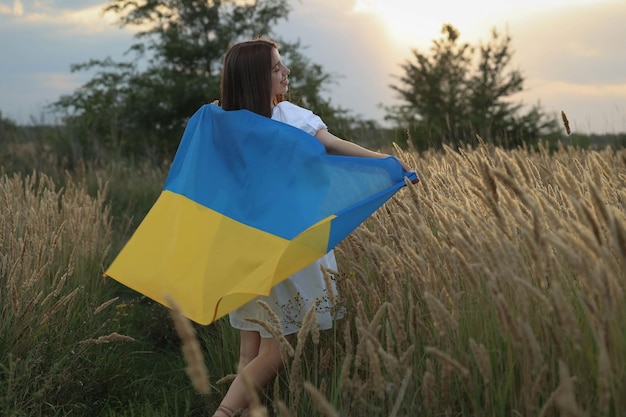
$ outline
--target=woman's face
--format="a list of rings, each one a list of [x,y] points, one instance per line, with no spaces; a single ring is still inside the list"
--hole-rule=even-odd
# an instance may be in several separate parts
[[[272,97],[279,95],[285,94],[288,90],[289,81],[288,78],[290,71],[281,61],[280,55],[277,49],[273,47],[272,54],[272,63],[271,74],[272,86]]]

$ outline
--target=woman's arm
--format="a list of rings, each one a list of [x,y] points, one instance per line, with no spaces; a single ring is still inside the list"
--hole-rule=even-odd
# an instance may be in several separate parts
[[[385,158],[391,155],[377,152],[364,148],[354,143],[342,139],[332,134],[325,129],[319,129],[315,135],[315,136],[325,147],[328,154],[359,157],[374,158]],[[415,171],[402,161],[398,159],[404,170],[408,172]]]

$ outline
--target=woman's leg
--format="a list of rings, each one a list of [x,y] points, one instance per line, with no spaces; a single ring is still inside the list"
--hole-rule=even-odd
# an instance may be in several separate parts
[[[227,413],[219,408],[225,409],[226,411],[244,409],[249,406],[250,400],[245,383],[243,379],[244,377],[258,390],[262,389],[268,381],[284,368],[284,363],[281,355],[279,343],[275,338],[260,338],[258,354],[244,366],[240,370],[237,376],[233,381],[214,416],[227,417]]]
[[[242,330],[240,332],[240,351],[238,367],[237,371],[238,373],[251,361],[258,355],[261,339],[259,332]]]

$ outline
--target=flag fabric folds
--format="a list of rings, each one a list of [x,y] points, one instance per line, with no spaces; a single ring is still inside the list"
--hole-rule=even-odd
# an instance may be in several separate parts
[[[168,296],[175,300],[186,317],[200,324],[208,324],[260,295],[267,295],[272,287],[327,253],[404,185],[404,176],[415,181],[416,173],[405,173],[396,158],[375,159],[327,155],[320,141],[298,129],[245,110],[227,112],[215,105],[204,105],[189,120],[160,196],[128,242],[106,271],[106,275],[166,306]]]

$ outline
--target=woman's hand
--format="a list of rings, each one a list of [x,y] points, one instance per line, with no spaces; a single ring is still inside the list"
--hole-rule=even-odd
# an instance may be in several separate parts
[[[413,168],[409,167],[404,161],[398,158],[396,158],[402,167],[405,172],[410,173],[416,173],[416,172]],[[416,175],[416,179],[412,180],[412,183],[415,184],[419,183],[419,176]]]

